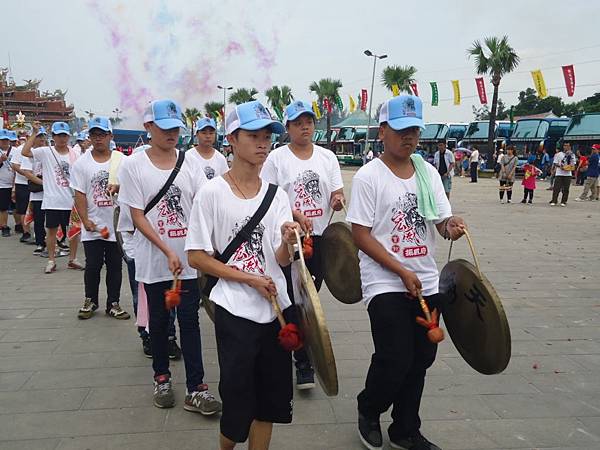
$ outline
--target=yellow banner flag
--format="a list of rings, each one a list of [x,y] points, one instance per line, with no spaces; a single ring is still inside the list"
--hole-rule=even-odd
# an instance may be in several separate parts
[[[454,95],[454,105],[460,105],[461,99],[460,89],[459,80],[452,80],[452,83]]]
[[[318,105],[316,101],[313,101],[312,103],[312,107],[318,121],[319,120],[320,120],[322,116],[321,112]]]
[[[542,72],[539,69],[531,72],[535,88],[538,94],[539,98],[543,99],[548,96],[547,90],[543,76]]]
[[[352,95],[349,95],[349,109],[350,113],[354,112],[356,109],[356,103]]]
[[[392,87],[393,96],[395,97],[400,95],[400,90],[398,84],[393,84]]]

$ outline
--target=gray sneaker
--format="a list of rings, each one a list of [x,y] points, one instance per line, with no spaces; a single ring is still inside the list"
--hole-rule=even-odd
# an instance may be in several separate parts
[[[197,391],[189,392],[186,394],[184,406],[185,411],[198,412],[204,415],[212,415],[221,411],[222,407],[221,403],[209,392],[207,384],[200,384]]]
[[[130,318],[130,314],[123,310],[118,303],[114,302],[113,302],[109,310],[106,310],[106,314],[116,319],[123,320],[127,320]]]
[[[84,301],[84,305],[79,309],[78,314],[78,318],[82,320],[85,320],[91,318],[95,311],[98,307],[95,303],[93,303],[91,299],[87,298]]]
[[[161,375],[154,378],[154,387],[153,402],[155,407],[162,408],[172,408],[175,404],[175,399],[169,375]]]

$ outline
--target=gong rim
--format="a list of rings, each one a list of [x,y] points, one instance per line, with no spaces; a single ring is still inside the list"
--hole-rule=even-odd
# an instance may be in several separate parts
[[[327,226],[322,235],[320,244],[321,246],[321,256],[324,280],[329,290],[335,299],[345,304],[354,304],[359,302],[363,299],[361,283],[358,250],[352,239],[351,227],[346,222],[336,222]]]
[[[127,263],[133,260],[126,252],[123,245],[123,239],[122,234],[118,229],[118,225],[120,214],[120,206],[116,205],[114,209],[113,216],[113,228],[114,228],[117,245],[120,251],[123,258]]]
[[[206,282],[206,276],[202,273],[197,280],[201,298],[202,302],[202,306],[210,320],[214,323],[215,321],[215,314],[216,304],[207,296],[203,292],[204,287]]]

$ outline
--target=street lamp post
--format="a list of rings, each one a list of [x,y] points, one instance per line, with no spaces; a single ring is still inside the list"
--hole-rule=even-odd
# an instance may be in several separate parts
[[[366,156],[368,152],[370,147],[369,138],[371,118],[374,86],[374,80],[376,67],[376,63],[378,59],[383,59],[387,58],[387,54],[377,55],[373,53],[368,49],[364,51],[365,55],[369,57],[373,57],[373,62],[372,79],[370,96],[368,118],[368,123],[366,135],[366,142],[365,149],[363,153],[363,166],[366,162]]]
[[[222,121],[223,133],[223,139],[225,139],[225,135],[226,131],[225,129],[226,109],[226,91],[231,90],[234,88],[232,86],[226,87],[217,84],[217,88],[222,90],[223,92],[223,117]]]

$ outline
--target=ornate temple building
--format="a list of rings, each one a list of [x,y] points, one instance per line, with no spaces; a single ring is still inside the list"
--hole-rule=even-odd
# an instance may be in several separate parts
[[[40,121],[45,127],[55,121],[61,121],[70,122],[75,119],[74,110],[74,105],[67,105],[64,99],[66,92],[58,89],[53,92],[48,91],[40,92],[39,87],[41,80],[24,80],[25,84],[21,85],[17,85],[12,78],[8,76],[8,69],[0,69],[0,110],[5,121],[8,119],[9,124],[13,124],[17,121],[16,116],[21,112],[25,117],[26,122]]]

